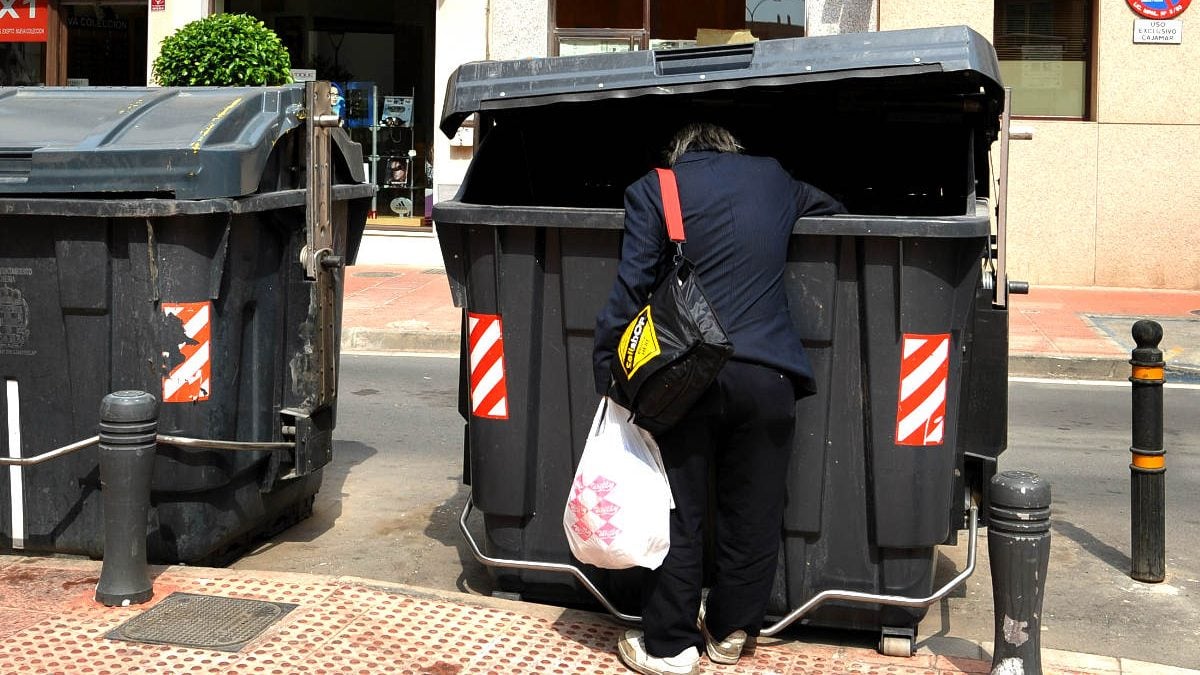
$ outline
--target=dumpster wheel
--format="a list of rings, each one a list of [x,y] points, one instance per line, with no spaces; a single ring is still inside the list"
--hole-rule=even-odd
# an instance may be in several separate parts
[[[913,639],[904,635],[889,635],[885,632],[880,639],[880,652],[884,656],[898,656],[906,658],[912,656]]]

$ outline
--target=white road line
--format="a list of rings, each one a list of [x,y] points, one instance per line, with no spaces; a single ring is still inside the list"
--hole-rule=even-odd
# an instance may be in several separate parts
[[[371,351],[349,350],[342,349],[341,357],[405,357],[445,359],[460,359],[460,352],[423,352],[401,351]],[[1008,381],[1014,383],[1053,384],[1080,386],[1109,386],[1114,387],[1129,386],[1129,382],[1117,381],[1104,381],[1051,378],[1042,378],[1019,376],[1009,376]],[[1164,387],[1172,389],[1191,389],[1200,390],[1200,384],[1182,383],[1173,383],[1168,380]]]
[[[1128,387],[1132,384],[1127,381],[1104,381],[1050,378],[1043,378],[1019,376],[1009,376],[1009,382],[1020,383],[1065,385],[1074,386],[1095,386],[1118,387]],[[1168,380],[1164,386],[1171,389],[1181,389],[1200,390],[1200,384],[1184,383],[1173,383]]]

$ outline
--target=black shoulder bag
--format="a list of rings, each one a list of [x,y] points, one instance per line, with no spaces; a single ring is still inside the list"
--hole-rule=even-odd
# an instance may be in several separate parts
[[[703,292],[693,263],[683,255],[682,248],[685,236],[675,175],[671,169],[658,169],[666,228],[677,249],[670,272],[652,293],[647,303],[629,323],[618,342],[612,364],[613,384],[609,393],[615,401],[633,412],[633,422],[655,434],[669,430],[683,418],[710,385],[733,352],[733,347]]]

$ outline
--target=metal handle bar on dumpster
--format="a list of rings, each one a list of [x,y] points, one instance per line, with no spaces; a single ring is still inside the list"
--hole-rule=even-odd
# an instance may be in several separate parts
[[[254,451],[284,449],[294,449],[297,445],[293,442],[243,442],[193,438],[160,434],[156,437],[158,442],[182,447],[240,451]],[[34,456],[16,458],[0,457],[0,466],[30,466],[39,464],[97,444],[100,440],[98,435]]]
[[[471,548],[475,558],[482,564],[495,567],[533,570],[538,571],[563,572],[571,574],[586,587],[589,592],[616,618],[633,623],[640,623],[642,617],[621,613],[608,600],[583,573],[580,569],[570,564],[491,558],[482,553],[468,530],[466,522],[473,508],[473,501],[469,495],[460,518],[460,529]]]
[[[832,589],[820,592],[779,621],[761,630],[761,635],[772,637],[821,604],[833,600],[841,600],[876,604],[913,607],[926,607],[942,599],[973,574],[976,564],[978,518],[978,506],[973,504],[969,511],[968,559],[966,567],[955,577],[931,595],[924,598],[913,598],[902,596],[873,594],[864,592]],[[473,500],[469,495],[460,518],[460,530],[467,541],[475,558],[482,564],[495,567],[569,573],[582,583],[591,594],[615,617],[627,622],[640,623],[642,617],[625,614],[617,610],[603,594],[579,568],[571,564],[491,558],[482,553],[467,527],[466,521],[473,509]]]
[[[993,305],[999,307],[1006,307],[1008,302],[1007,296],[1011,293],[1020,294],[1029,294],[1029,283],[1021,281],[1008,281],[1007,276],[1007,254],[1006,247],[1008,182],[1009,172],[1009,140],[1029,140],[1033,138],[1032,129],[1025,127],[1011,128],[1011,107],[1012,87],[1005,87],[1000,129],[1000,167],[997,188],[996,238],[995,281],[991,288],[993,292]]]
[[[978,506],[973,504],[970,509],[967,565],[957,576],[927,598],[911,598],[903,596],[873,594],[862,592],[838,590],[825,590],[812,597],[800,607],[794,610],[778,622],[762,630],[760,634],[769,637],[773,636],[817,606],[829,600],[841,600],[909,607],[926,607],[938,601],[973,574],[976,564],[976,558],[978,519]]]
[[[0,457],[0,466],[4,465],[15,466],[32,466],[94,445],[99,442],[99,436],[97,435],[59,448],[33,457],[9,458],[11,457]]]
[[[159,434],[157,438],[158,442],[182,447],[242,451],[249,451],[283,449],[293,449],[297,446],[295,442],[249,442],[227,441],[208,439],[198,439],[186,437]]]

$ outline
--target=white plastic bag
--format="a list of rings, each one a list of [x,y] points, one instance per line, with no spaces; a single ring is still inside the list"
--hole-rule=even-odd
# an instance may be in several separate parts
[[[604,396],[598,407],[568,498],[563,518],[564,529],[573,555],[582,562],[606,569],[622,569],[638,566],[654,569],[661,565],[669,549],[670,539],[669,515],[674,505],[658,446],[650,434],[629,421],[631,412]]]

